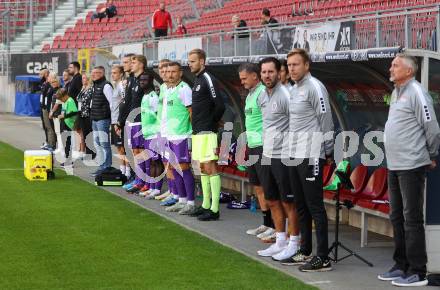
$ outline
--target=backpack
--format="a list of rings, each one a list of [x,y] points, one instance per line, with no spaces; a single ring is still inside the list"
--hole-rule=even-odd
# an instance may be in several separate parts
[[[126,183],[127,179],[127,178],[120,170],[113,167],[108,167],[95,177],[95,184],[99,186],[121,186]]]

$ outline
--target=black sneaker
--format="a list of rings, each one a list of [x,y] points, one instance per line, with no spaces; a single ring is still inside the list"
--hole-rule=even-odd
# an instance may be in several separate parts
[[[299,270],[303,272],[320,272],[331,271],[332,269],[331,263],[329,258],[323,258],[316,256],[314,256],[310,261],[299,267]]]
[[[202,214],[198,216],[198,220],[201,221],[209,221],[218,220],[219,218],[219,212],[215,213],[213,211],[209,210],[204,210],[206,211]]]
[[[301,250],[298,250],[293,256],[286,259],[284,259],[280,261],[282,265],[292,266],[295,265],[302,265],[304,264],[311,259],[311,256],[309,255],[304,254]]]
[[[201,206],[197,207],[191,214],[188,214],[192,217],[197,217],[203,214],[210,209],[205,209]]]

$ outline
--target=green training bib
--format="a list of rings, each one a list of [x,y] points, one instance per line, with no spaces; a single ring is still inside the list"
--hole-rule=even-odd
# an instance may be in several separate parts
[[[245,112],[245,121],[247,141],[249,147],[254,148],[263,145],[262,135],[263,131],[263,127],[262,114],[261,110],[257,103],[257,99],[260,94],[266,87],[260,82],[256,87],[254,92],[246,97]]]

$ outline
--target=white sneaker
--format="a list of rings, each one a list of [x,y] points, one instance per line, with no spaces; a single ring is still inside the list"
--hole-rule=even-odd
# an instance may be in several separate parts
[[[146,197],[148,194],[149,189],[148,191],[143,191],[142,193],[142,191],[137,194],[141,197]]]
[[[161,194],[160,191],[161,190],[156,189],[152,189],[148,195],[145,197],[148,199],[153,199],[157,196]]]
[[[273,232],[273,233],[260,239],[262,241],[260,242],[267,243],[274,243],[276,239],[276,232]]]
[[[260,226],[254,229],[250,229],[246,231],[246,234],[256,236],[264,232],[269,228],[264,225],[260,225]]]
[[[272,228],[267,228],[266,231],[262,232],[264,233],[257,234],[257,238],[262,239],[275,233],[275,230]]]
[[[170,195],[171,194],[169,190],[164,193],[155,197],[156,200],[160,200],[164,199]]]
[[[184,208],[186,204],[187,203],[179,202],[175,204],[166,208],[165,210],[168,212],[178,212]]]
[[[258,255],[265,257],[270,257],[275,255],[283,251],[287,245],[285,242],[277,242],[273,244],[268,248],[264,250],[257,251]]]
[[[298,243],[299,242],[290,240],[286,248],[281,252],[277,254],[272,256],[272,259],[276,261],[278,261],[286,259],[291,257],[297,252],[298,248]]]
[[[184,208],[181,209],[178,213],[181,215],[188,215],[194,212],[195,208],[195,205],[191,204],[189,204],[187,203]]]
[[[77,151],[72,151],[72,159],[75,160],[79,159],[81,155],[81,152]]]

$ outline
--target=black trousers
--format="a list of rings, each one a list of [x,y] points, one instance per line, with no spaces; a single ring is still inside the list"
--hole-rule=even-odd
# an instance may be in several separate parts
[[[426,175],[426,167],[421,167],[412,170],[392,171],[388,171],[388,180],[390,204],[391,208],[390,219],[393,227],[395,248],[393,258],[398,268],[406,272],[410,275],[415,274],[425,277],[427,269],[426,270],[427,259],[423,211],[424,203],[424,195]]]
[[[59,123],[63,124],[59,126],[61,126],[61,132],[67,132],[67,134],[65,144],[65,155],[66,159],[70,159],[68,158],[71,157],[71,147],[73,132],[64,122],[64,120],[63,120]]]
[[[162,37],[166,37],[167,35],[167,29],[155,29],[154,34],[156,39],[157,38]]]
[[[302,163],[296,166],[289,166],[289,174],[293,195],[294,193],[300,224],[300,229],[302,238],[300,251],[308,255],[312,253],[312,221],[314,221],[316,229],[317,247],[317,251],[316,255],[324,258],[328,258],[328,221],[323,199],[323,190],[322,171],[325,160],[319,159],[313,161],[313,165],[309,165],[309,159],[305,159]]]
[[[45,142],[48,143],[48,138],[47,129],[44,121],[43,112],[43,108],[44,107],[40,106],[40,118],[42,123],[42,127],[44,131],[45,135]]]

